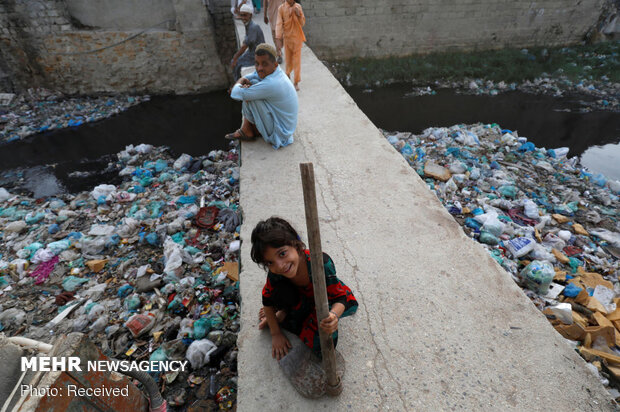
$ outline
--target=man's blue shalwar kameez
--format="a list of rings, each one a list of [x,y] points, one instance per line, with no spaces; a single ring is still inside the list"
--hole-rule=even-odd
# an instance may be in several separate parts
[[[261,80],[256,72],[244,77],[253,84],[249,87],[242,87],[237,83],[233,88],[230,95],[233,99],[242,101],[242,116],[254,124],[265,140],[272,145],[275,150],[293,143],[293,134],[297,125],[298,103],[297,93],[291,81],[279,67],[272,73]]]

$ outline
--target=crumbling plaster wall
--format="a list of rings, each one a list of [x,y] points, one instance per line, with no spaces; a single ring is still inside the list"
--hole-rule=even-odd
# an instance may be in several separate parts
[[[102,0],[96,7],[115,6],[108,14],[94,9],[89,12],[82,0],[3,0],[0,4],[0,56],[6,63],[0,65],[0,74],[7,71],[13,89],[42,86],[73,94],[108,92],[154,93],[184,93],[199,92],[224,88],[227,83],[226,73],[217,54],[213,21],[201,0],[158,0],[161,6],[151,13],[142,0],[125,0],[125,12],[142,8],[140,17],[133,28],[128,28],[128,17],[119,17],[118,1]],[[6,79],[0,86],[8,87]]]
[[[519,47],[565,45],[581,41],[590,28],[596,24],[601,14],[605,0],[542,0],[536,1],[508,0],[319,0],[301,2],[307,18],[305,29],[309,45],[321,58],[336,59],[356,57],[381,57],[454,50],[476,50],[510,47]]]

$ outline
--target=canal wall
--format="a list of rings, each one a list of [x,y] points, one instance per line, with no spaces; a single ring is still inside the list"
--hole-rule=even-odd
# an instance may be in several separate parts
[[[86,0],[2,0],[0,4],[0,92],[18,91],[31,87],[46,87],[68,93],[128,92],[133,93],[191,93],[225,88],[228,82],[226,67],[236,49],[234,26],[230,13],[230,0],[108,0],[97,2]],[[593,33],[590,38],[612,38],[617,29],[617,0],[543,0],[535,2],[518,0],[466,0],[458,2],[442,0],[323,0],[314,2],[302,2],[307,18],[306,31],[308,43],[320,58],[337,60],[355,57],[383,57],[435,52],[479,50],[496,48],[565,45],[574,43]]]
[[[207,9],[200,0],[110,0],[99,2],[80,0],[3,0],[0,4],[0,85],[4,91],[16,91],[31,87],[45,87],[73,94],[107,92],[153,93],[183,93],[200,92],[224,88],[227,83],[226,73],[217,53],[216,38],[213,21]]]
[[[508,47],[552,46],[573,44],[580,41],[597,23],[611,2],[604,0],[543,0],[534,2],[521,0],[466,0],[457,2],[446,0],[324,0],[316,2],[302,2],[307,20],[305,29],[309,46],[322,59],[345,59],[355,57],[376,57],[399,56],[435,52],[481,50]]]

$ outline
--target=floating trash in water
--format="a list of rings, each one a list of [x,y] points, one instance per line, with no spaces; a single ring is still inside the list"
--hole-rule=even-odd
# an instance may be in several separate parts
[[[0,143],[6,143],[15,141],[37,133],[68,127],[75,127],[112,116],[121,112],[132,106],[149,100],[149,96],[128,96],[120,95],[112,97],[108,96],[92,97],[66,97],[61,94],[44,89],[29,89],[27,93],[9,98],[7,94],[0,94]]]

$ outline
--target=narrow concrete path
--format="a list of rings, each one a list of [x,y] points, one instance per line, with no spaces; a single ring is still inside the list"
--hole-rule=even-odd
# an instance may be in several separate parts
[[[470,240],[398,152],[393,149],[308,47],[303,47],[299,121],[294,145],[275,151],[262,140],[243,144],[240,189],[243,210],[241,291],[242,299],[241,329],[238,340],[239,363],[238,411],[276,411],[351,410],[355,411],[524,410],[608,411],[614,409],[610,396],[581,359],[552,327],[502,268],[475,241]],[[360,304],[357,315],[341,320],[339,350],[347,361],[343,392],[339,397],[308,401],[296,393],[271,357],[270,332],[256,330],[265,273],[250,260],[250,234],[257,221],[276,215],[289,219],[307,241],[299,162],[314,162],[323,249],[333,257],[339,277],[352,288]]]

